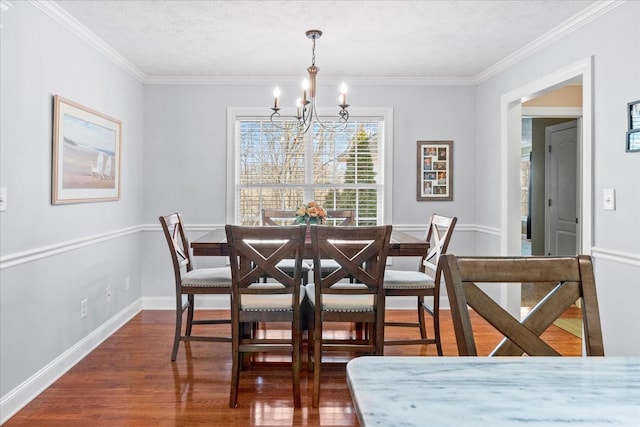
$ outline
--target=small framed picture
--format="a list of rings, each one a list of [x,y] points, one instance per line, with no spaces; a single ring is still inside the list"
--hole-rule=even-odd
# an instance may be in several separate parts
[[[629,152],[633,152],[640,151],[640,129],[635,130],[631,130],[627,132],[626,151]]]
[[[640,100],[628,103],[628,131],[640,130]]]
[[[120,166],[121,122],[108,116],[56,95],[54,99],[52,186],[52,204],[62,204],[118,200],[120,196]]]
[[[628,129],[626,133],[626,152],[635,152],[640,151],[640,100],[638,101],[630,102],[627,107],[628,123]]]
[[[453,141],[417,141],[417,201],[449,201],[453,200]]]

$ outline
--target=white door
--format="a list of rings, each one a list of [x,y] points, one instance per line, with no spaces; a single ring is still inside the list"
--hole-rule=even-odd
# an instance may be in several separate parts
[[[545,220],[545,252],[550,256],[577,255],[578,206],[577,181],[577,121],[571,121],[547,127],[545,135],[546,163],[546,183],[545,188],[547,202]]]

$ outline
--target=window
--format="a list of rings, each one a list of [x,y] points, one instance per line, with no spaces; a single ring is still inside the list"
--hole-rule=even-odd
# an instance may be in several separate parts
[[[391,202],[385,190],[389,184],[386,179],[385,144],[388,146],[387,115],[352,116],[345,130],[334,132],[325,131],[315,122],[313,131],[297,138],[294,132],[279,129],[271,123],[268,117],[235,115],[232,111],[234,132],[230,139],[232,145],[230,161],[234,172],[229,180],[234,209],[232,216],[235,223],[248,225],[260,223],[261,209],[295,210],[302,204],[314,200],[326,209],[352,209],[356,211],[356,225],[375,225],[390,222],[384,205]]]

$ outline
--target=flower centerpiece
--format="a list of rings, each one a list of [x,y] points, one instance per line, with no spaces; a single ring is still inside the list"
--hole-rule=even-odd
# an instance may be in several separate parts
[[[295,214],[296,216],[295,220],[296,224],[306,223],[307,224],[325,224],[327,216],[327,211],[314,201],[308,202],[308,204],[301,206],[297,209]]]

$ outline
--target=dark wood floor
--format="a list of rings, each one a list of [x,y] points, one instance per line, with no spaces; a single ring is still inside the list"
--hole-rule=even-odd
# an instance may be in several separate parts
[[[174,317],[173,311],[142,311],[39,396],[5,423],[5,427],[28,426],[190,426],[358,426],[357,420],[345,380],[345,368],[343,363],[332,364],[323,370],[320,408],[311,408],[311,375],[305,370],[302,375],[303,408],[293,409],[290,370],[286,363],[262,363],[242,372],[238,408],[228,409],[230,370],[230,344],[193,342],[188,345],[181,345],[176,363],[170,362]],[[552,325],[545,334],[548,342],[564,355],[581,355],[580,339]],[[436,356],[435,346],[395,346],[385,348],[385,355],[409,355]],[[444,354],[450,356],[457,355],[450,317],[445,311],[442,321]],[[486,354],[499,339],[486,325],[481,327],[477,339],[480,354]],[[414,336],[406,328],[387,328],[386,335],[396,338]],[[415,316],[412,311],[389,311],[386,316],[400,320]],[[226,326],[203,326],[211,328],[222,328]],[[566,315],[576,316],[575,312]],[[339,330],[334,333],[347,333]]]

